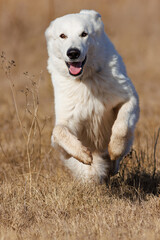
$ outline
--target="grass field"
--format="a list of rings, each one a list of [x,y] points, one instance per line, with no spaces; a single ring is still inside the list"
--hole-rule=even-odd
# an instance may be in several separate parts
[[[119,0],[115,1],[107,0],[92,1],[74,0],[62,1],[54,0],[23,0],[0,0],[0,101],[1,105],[0,112],[0,240],[18,240],[25,239],[38,240],[69,239],[79,240],[88,239],[92,240],[143,239],[147,240],[160,239],[160,141],[159,137],[160,119],[160,46],[159,41],[160,37],[159,16],[160,2],[157,0]],[[139,122],[136,129],[132,154],[123,160],[119,174],[111,179],[107,186],[104,184],[100,185],[82,184],[73,178],[68,171],[62,166],[57,153],[50,145],[50,139],[54,121],[53,91],[49,74],[46,69],[47,61],[47,53],[44,32],[50,21],[55,18],[64,14],[78,11],[85,8],[94,9],[100,12],[105,25],[106,31],[125,61],[128,73],[139,93],[141,113]]]

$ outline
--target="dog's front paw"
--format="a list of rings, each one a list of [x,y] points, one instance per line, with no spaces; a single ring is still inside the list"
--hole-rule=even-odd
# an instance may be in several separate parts
[[[109,144],[108,149],[109,155],[111,160],[114,161],[115,161],[123,156],[123,155],[125,151],[126,145],[124,139],[125,138],[119,138],[117,137],[116,139],[112,140],[111,141]]]
[[[81,148],[77,157],[78,160],[83,163],[88,165],[92,165],[91,164],[93,160],[92,154],[85,146],[81,146]]]

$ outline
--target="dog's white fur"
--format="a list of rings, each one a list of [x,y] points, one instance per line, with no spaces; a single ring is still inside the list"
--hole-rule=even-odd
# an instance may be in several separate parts
[[[54,89],[55,103],[55,126],[53,130],[52,140],[52,144],[59,146],[63,151],[61,157],[70,170],[71,169],[74,175],[85,180],[90,179],[96,179],[108,177],[110,173],[115,174],[119,168],[119,162],[129,151],[133,141],[133,135],[136,123],[139,116],[139,105],[138,96],[134,87],[127,75],[122,59],[105,33],[100,14],[92,10],[82,10],[80,13],[67,15],[53,20],[45,33],[46,37],[49,57],[48,62],[48,70],[51,74]],[[70,61],[67,55],[68,48],[76,48],[80,50],[81,54],[78,61],[83,61],[87,55],[87,60],[84,66],[83,73],[77,77],[70,75],[66,63]],[[88,35],[85,37],[81,37],[81,33],[85,31]],[[64,34],[67,38],[61,38],[60,34]]]

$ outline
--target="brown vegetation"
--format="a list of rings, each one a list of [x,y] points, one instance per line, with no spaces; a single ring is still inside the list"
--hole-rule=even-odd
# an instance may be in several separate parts
[[[160,51],[160,30],[159,26],[160,18],[159,10],[160,4],[159,0],[122,0],[115,1],[107,0],[93,1],[73,0],[64,1],[52,0],[42,1],[0,0],[0,49],[1,57],[0,80],[0,101],[1,105],[0,112],[0,239],[6,240],[29,239],[105,239],[160,239],[160,202],[159,198],[160,190],[160,143],[159,139],[160,115],[160,75],[159,71],[160,61],[159,55]],[[120,53],[123,57],[127,67],[128,73],[135,85],[140,97],[141,115],[140,120],[137,126],[132,154],[126,157],[121,164],[121,169],[119,174],[111,179],[108,185],[88,185],[77,182],[63,166],[59,160],[58,155],[50,146],[50,138],[54,122],[53,99],[53,92],[49,75],[46,70],[47,56],[44,32],[50,21],[56,17],[68,13],[75,12],[85,8],[93,8],[101,13],[105,25],[106,31]]]

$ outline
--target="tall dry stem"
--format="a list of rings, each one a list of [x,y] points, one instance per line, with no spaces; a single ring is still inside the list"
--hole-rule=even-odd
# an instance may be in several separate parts
[[[156,165],[157,161],[156,156],[157,145],[159,137],[160,131],[160,127],[157,132],[157,134],[155,134],[155,139],[153,153],[154,162],[153,177],[154,179],[156,172],[157,166]]]
[[[31,111],[27,108],[28,111],[32,117],[31,122],[31,124],[28,131],[27,130],[23,125],[19,112],[18,107],[16,96],[15,87],[13,80],[10,73],[11,73],[11,68],[16,66],[14,60],[9,61],[7,60],[4,52],[3,51],[1,55],[2,61],[2,67],[8,80],[12,95],[13,102],[16,113],[17,118],[19,125],[20,126],[22,135],[26,144],[27,159],[28,163],[29,179],[29,192],[31,197],[32,191],[32,177],[31,162],[30,145],[32,133],[32,131],[35,136],[36,134],[36,128],[38,128],[40,140],[40,146],[41,144],[41,131],[38,120],[38,115],[37,117],[39,105],[38,92],[39,82],[39,80],[37,85],[36,82],[32,80],[28,74],[29,73],[25,74],[29,79],[30,80],[32,85],[32,89],[27,88],[27,91],[31,93],[32,97],[33,110]],[[27,94],[26,96],[26,102],[27,100]],[[40,153],[41,155],[41,151],[40,149]]]

